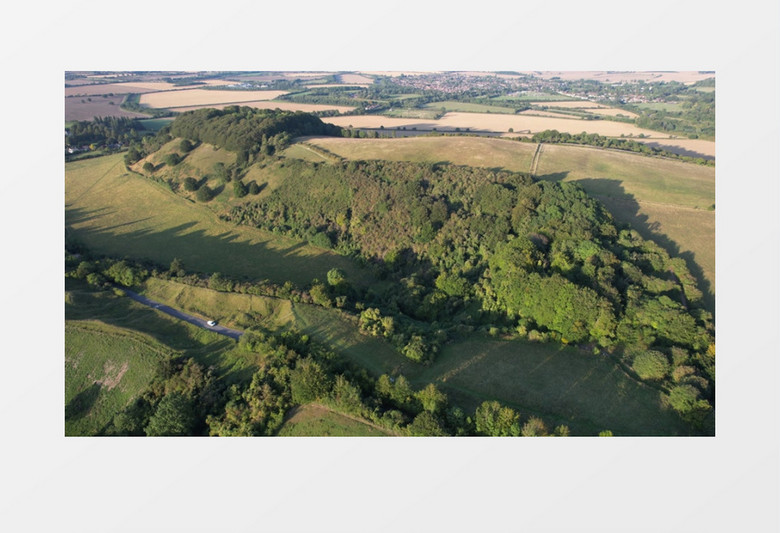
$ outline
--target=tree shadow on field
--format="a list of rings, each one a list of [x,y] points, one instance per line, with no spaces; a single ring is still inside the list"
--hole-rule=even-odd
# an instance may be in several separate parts
[[[76,420],[84,417],[90,410],[97,400],[101,389],[101,385],[94,383],[83,391],[77,394],[65,407],[65,420]]]
[[[684,259],[691,274],[695,279],[697,286],[703,293],[702,302],[706,309],[715,315],[715,300],[710,281],[705,278],[703,270],[696,262],[692,251],[680,251],[680,246],[661,231],[659,223],[649,221],[648,216],[640,212],[641,207],[633,195],[626,192],[620,180],[601,178],[587,178],[575,181],[591,196],[599,200],[615,218],[618,223],[627,223],[645,239],[654,241],[671,255]]]
[[[561,171],[563,172],[550,173],[548,174],[535,176],[537,179],[547,181],[556,182],[560,182],[564,180],[568,175],[570,171]]]

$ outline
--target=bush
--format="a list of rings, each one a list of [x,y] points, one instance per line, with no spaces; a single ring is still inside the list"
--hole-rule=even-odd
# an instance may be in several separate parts
[[[650,379],[657,380],[663,379],[669,373],[669,363],[666,355],[660,352],[652,350],[648,350],[639,353],[634,359],[632,367],[639,377],[644,380]]]
[[[143,168],[144,172],[149,173],[150,173],[154,172],[155,168],[153,164],[148,161],[144,163]]]
[[[180,150],[184,153],[187,153],[193,149],[193,145],[191,141],[187,139],[183,139],[180,143],[179,146]]]
[[[174,166],[178,165],[181,161],[181,156],[180,158],[179,154],[174,152],[175,153],[168,154],[165,158],[164,162],[169,166]]]
[[[185,190],[188,191],[194,191],[198,189],[198,182],[192,177],[188,177],[183,180],[183,185]]]
[[[197,192],[196,197],[197,201],[206,202],[210,201],[213,197],[213,190],[206,185],[203,185]]]

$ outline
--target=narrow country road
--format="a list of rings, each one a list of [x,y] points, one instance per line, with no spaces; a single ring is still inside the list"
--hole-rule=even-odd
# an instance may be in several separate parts
[[[243,333],[242,331],[231,329],[218,324],[214,326],[208,326],[206,319],[202,319],[192,315],[183,312],[147,298],[125,288],[121,289],[131,298],[138,302],[151,307],[179,319],[222,335],[238,340]]]

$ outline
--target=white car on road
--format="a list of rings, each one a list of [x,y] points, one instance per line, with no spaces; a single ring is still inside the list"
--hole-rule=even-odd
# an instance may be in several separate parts
[[[208,320],[207,323],[207,324],[209,327],[213,327],[217,324],[216,321],[212,320]]]

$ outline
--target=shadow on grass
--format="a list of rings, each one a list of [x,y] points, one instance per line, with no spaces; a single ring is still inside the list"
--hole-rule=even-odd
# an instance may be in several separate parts
[[[602,178],[589,178],[575,181],[590,195],[602,202],[613,215],[617,221],[629,224],[632,228],[637,230],[643,238],[654,241],[671,255],[683,258],[690,272],[696,280],[697,286],[703,293],[702,301],[703,307],[715,315],[715,299],[711,284],[706,278],[702,269],[696,262],[693,252],[687,251],[681,251],[678,244],[660,231],[660,225],[656,222],[650,222],[647,215],[640,213],[640,205],[632,194],[627,193],[619,180]]]
[[[284,239],[290,245],[278,248],[271,248],[268,242],[249,242],[247,236],[229,229],[216,235],[208,235],[204,229],[195,229],[199,221],[184,221],[176,226],[164,229],[146,228],[127,231],[134,223],[144,223],[145,218],[126,222],[109,227],[98,227],[94,220],[108,214],[105,209],[88,210],[66,207],[66,226],[70,226],[72,235],[94,253],[120,257],[127,257],[160,265],[169,265],[174,258],[179,258],[189,270],[206,274],[218,272],[237,278],[248,280],[268,280],[281,284],[288,280],[301,285],[309,283],[313,278],[324,279],[330,269],[337,267],[347,272],[351,283],[358,286],[368,285],[374,281],[371,275],[348,258],[323,251],[315,255],[304,255],[313,249],[306,249],[305,243]],[[79,229],[72,228],[80,223],[84,224]]]
[[[101,389],[100,384],[94,383],[83,391],[77,394],[65,407],[65,420],[70,421],[76,420],[84,417],[90,410],[97,400]]]

